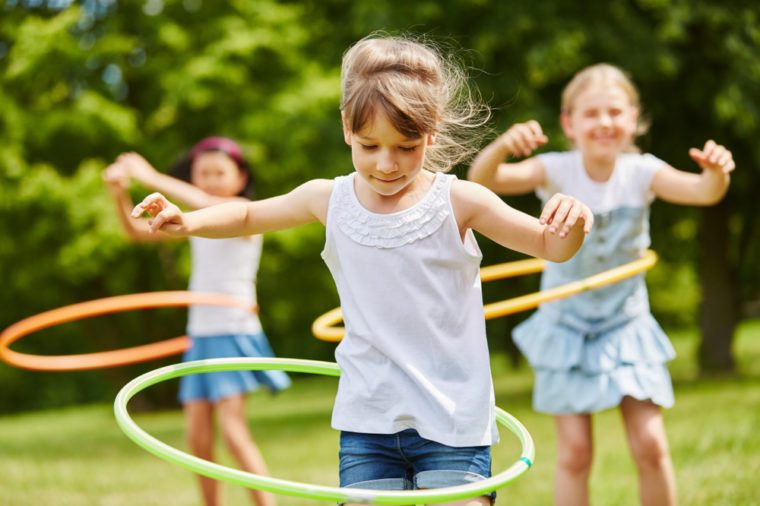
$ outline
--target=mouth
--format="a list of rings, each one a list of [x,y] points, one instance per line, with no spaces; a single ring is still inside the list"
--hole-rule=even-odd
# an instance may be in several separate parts
[[[393,183],[398,181],[402,179],[403,177],[404,176],[400,176],[395,178],[384,178],[376,177],[375,175],[374,179],[382,183]]]
[[[615,135],[607,134],[598,134],[591,137],[595,140],[605,141],[606,140],[613,140],[617,137]]]

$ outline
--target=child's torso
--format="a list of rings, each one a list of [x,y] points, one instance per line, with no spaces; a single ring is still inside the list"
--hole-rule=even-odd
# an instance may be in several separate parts
[[[262,236],[258,236],[222,239],[210,239],[191,236],[192,266],[189,287],[190,291],[220,293],[227,294],[252,305],[257,303],[255,284],[262,248]],[[195,337],[231,334],[256,334],[262,330],[258,315],[240,308],[196,305],[190,307],[187,332]]]
[[[371,213],[362,207],[353,191],[353,175],[336,179],[328,211],[325,249],[322,255],[336,281],[346,326],[346,335],[336,351],[336,358],[343,370],[333,417],[334,428],[359,432],[392,433],[414,427],[424,437],[454,446],[491,445],[497,437],[493,420],[493,399],[479,275],[480,252],[471,230],[462,241],[452,210],[449,191],[453,177],[438,173],[431,187],[418,203],[400,212],[388,214]]]
[[[561,264],[548,264],[542,278],[542,290],[590,276],[639,259],[650,245],[649,224],[649,208],[654,197],[650,189],[651,180],[664,163],[650,155],[628,154],[620,155],[608,182],[591,181],[583,167],[579,151],[539,155],[545,167],[546,184],[536,192],[544,201],[557,191],[575,197],[589,206],[594,214],[594,226],[580,249],[573,258]],[[542,306],[543,311],[569,312],[587,321],[600,321],[633,316],[649,310],[647,293],[643,273],[608,286]]]

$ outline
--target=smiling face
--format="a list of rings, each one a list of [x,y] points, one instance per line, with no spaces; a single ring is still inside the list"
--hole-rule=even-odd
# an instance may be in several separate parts
[[[222,197],[232,197],[237,195],[244,189],[247,180],[245,175],[234,161],[225,153],[221,151],[209,151],[198,154],[193,160],[191,172],[191,182],[202,190],[211,195]]]
[[[636,135],[638,116],[638,108],[633,105],[630,96],[619,86],[599,84],[588,88],[577,95],[573,102],[570,110],[562,113],[562,126],[566,136],[582,152],[585,162],[597,165],[612,165],[618,155],[632,146]]]
[[[357,132],[352,132],[344,119],[344,141],[351,146],[353,164],[363,184],[367,185],[373,192],[383,197],[399,196],[413,188],[424,163],[427,146],[433,143],[435,135],[427,134],[414,138],[407,137],[397,130],[381,107],[375,107],[365,124]]]

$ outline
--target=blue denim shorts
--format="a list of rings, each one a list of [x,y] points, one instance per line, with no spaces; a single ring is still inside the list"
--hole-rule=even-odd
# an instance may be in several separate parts
[[[460,485],[482,480],[491,477],[491,446],[452,447],[423,438],[413,429],[408,429],[395,434],[371,434],[342,431],[340,438],[340,486],[380,490],[406,490],[438,488]],[[493,504],[496,493],[492,492],[489,496]]]

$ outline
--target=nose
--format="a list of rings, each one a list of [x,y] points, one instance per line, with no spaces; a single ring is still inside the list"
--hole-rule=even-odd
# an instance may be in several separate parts
[[[397,170],[397,165],[395,159],[390,152],[384,151],[379,154],[378,159],[376,165],[378,171],[385,173],[391,173]]]
[[[603,126],[610,126],[612,123],[612,119],[610,115],[605,113],[604,113],[599,116],[599,123]]]

